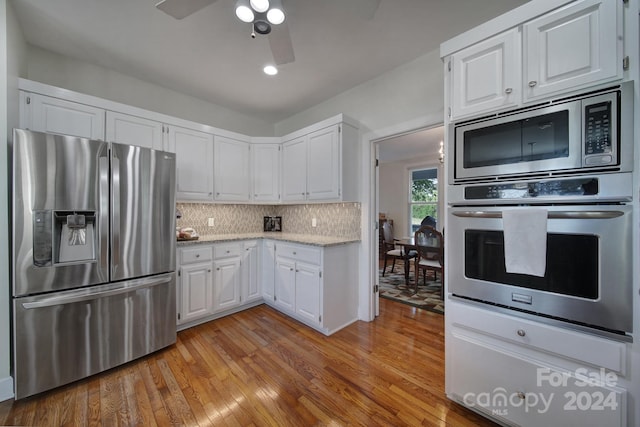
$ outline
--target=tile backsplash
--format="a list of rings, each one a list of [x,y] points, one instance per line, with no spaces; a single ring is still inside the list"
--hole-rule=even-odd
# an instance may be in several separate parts
[[[263,231],[263,216],[282,216],[282,232],[290,233],[360,238],[360,226],[361,212],[360,203],[339,203],[288,205],[255,205],[233,204],[178,203],[177,208],[183,216],[177,220],[177,227],[192,227],[201,235],[254,233]],[[208,218],[213,218],[214,222],[213,228],[208,226]],[[312,226],[312,219],[316,217],[316,227]]]

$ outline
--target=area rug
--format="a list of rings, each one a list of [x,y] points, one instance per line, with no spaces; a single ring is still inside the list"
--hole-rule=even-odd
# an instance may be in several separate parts
[[[415,293],[413,274],[413,270],[410,274],[409,289],[405,284],[404,272],[396,267],[394,274],[388,271],[383,278],[381,269],[379,272],[379,294],[381,298],[392,300],[434,312],[444,314],[444,303],[440,298],[440,289],[441,285],[440,280],[434,281],[427,280],[425,287],[421,278],[417,294]]]

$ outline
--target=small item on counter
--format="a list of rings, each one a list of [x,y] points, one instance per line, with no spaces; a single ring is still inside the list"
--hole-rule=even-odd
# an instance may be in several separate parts
[[[195,240],[199,238],[198,234],[193,228],[189,227],[185,227],[178,230],[177,231],[177,239],[180,240]]]
[[[278,216],[265,216],[264,219],[264,231],[267,232],[278,231],[282,231],[282,217]]]

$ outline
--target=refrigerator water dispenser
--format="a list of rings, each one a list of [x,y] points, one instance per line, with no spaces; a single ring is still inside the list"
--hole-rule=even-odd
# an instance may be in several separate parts
[[[56,264],[96,261],[96,212],[42,211],[35,211],[33,217],[34,221],[33,230],[33,254],[34,266],[44,267]]]

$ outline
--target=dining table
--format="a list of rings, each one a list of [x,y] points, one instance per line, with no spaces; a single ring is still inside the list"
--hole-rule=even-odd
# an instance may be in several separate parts
[[[404,258],[404,266],[405,284],[408,290],[410,287],[410,260],[416,256],[411,257],[411,252],[414,251],[414,255],[417,248],[414,242],[414,237],[404,237],[399,239],[394,239],[394,243],[398,246],[403,247]],[[418,289],[417,279],[415,282],[415,293],[417,293]]]

